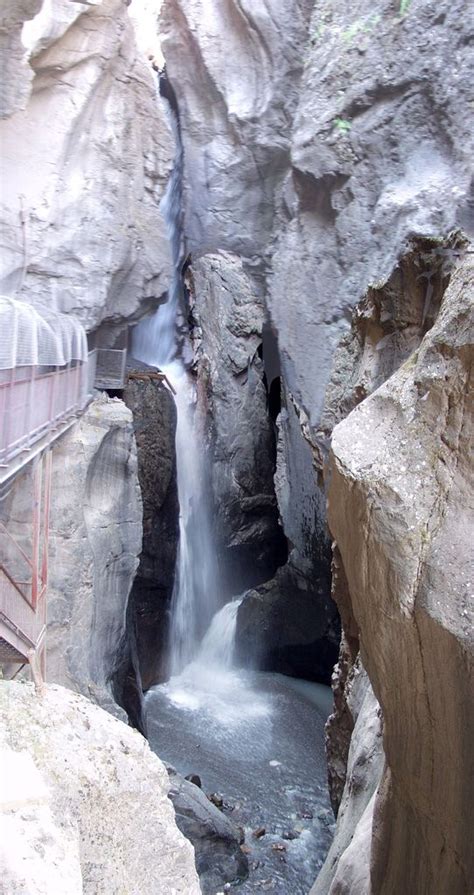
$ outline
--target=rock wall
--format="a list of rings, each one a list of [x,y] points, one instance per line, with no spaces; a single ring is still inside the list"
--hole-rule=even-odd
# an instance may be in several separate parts
[[[433,558],[428,576],[438,591],[440,619],[398,600],[404,588],[406,540],[422,579],[429,534],[407,536],[407,519],[417,512],[413,475],[430,491],[433,463],[464,476],[464,447],[445,431],[447,407],[454,420],[458,396],[449,398],[456,365],[453,331],[433,348],[459,295],[449,277],[463,255],[464,234],[474,230],[470,191],[472,142],[469,115],[473,81],[470,58],[472,26],[461,3],[378,2],[369,12],[360,2],[347,9],[336,3],[225,2],[205,5],[197,0],[164,0],[165,52],[181,115],[185,163],[184,231],[193,266],[209,253],[232,251],[263,292],[266,313],[278,341],[282,386],[276,489],[280,513],[290,549],[289,565],[250,597],[247,630],[255,642],[256,620],[265,629],[260,645],[288,630],[296,579],[326,584],[318,599],[329,603],[329,574],[325,507],[328,486],[332,532],[338,543],[334,594],[342,616],[343,638],[334,681],[336,704],[328,732],[332,801],[339,814],[336,839],[317,892],[333,892],[464,891],[470,880],[461,825],[466,806],[460,788],[465,769],[464,737],[459,727],[472,646],[460,645],[464,606],[452,607]],[[403,402],[396,382],[420,370],[420,383],[450,362],[446,380],[420,394],[411,411]],[[443,783],[436,793],[446,743],[452,744],[451,794]],[[435,642],[446,667],[446,687],[436,696]],[[383,715],[387,769],[377,796],[382,761],[380,724]],[[332,432],[338,424],[332,464],[326,467]],[[411,666],[417,676],[415,692],[407,686]],[[451,540],[466,546],[458,527]],[[326,556],[319,577],[314,560]],[[361,690],[366,693],[368,715],[363,714]],[[364,717],[372,733],[364,742]],[[447,536],[441,555],[451,556]],[[444,457],[450,444],[457,459]],[[427,416],[433,399],[430,435]],[[445,799],[445,818],[437,816]]]
[[[215,532],[223,578],[234,594],[270,578],[286,557],[286,543],[280,524],[273,480],[276,459],[275,430],[269,414],[267,388],[261,351],[265,312],[261,289],[245,270],[240,257],[223,252],[198,259],[193,265],[193,310],[198,326],[197,352],[200,405],[209,443],[212,460],[210,467],[211,486],[215,508]]]
[[[161,895],[199,895],[201,890],[194,864],[193,847],[177,829],[172,805],[168,798],[169,785],[166,770],[141,736],[82,697],[56,686],[47,688],[43,698],[38,698],[31,684],[2,682],[0,686],[0,748],[3,780],[0,810],[3,835],[0,862],[2,881],[10,895],[43,895],[54,892],[70,895],[147,895],[151,892]]]
[[[112,698],[110,682],[116,665],[118,652],[124,634],[128,599],[140,553],[142,536],[142,506],[137,473],[137,460],[131,413],[121,401],[102,395],[92,403],[80,421],[63,438],[55,448],[53,455],[47,645],[47,679],[82,693],[115,713],[121,713]]]
[[[472,367],[474,326],[473,303],[474,267],[469,252],[451,277],[437,320],[419,348],[390,379],[337,426],[332,439],[329,523],[337,540],[348,581],[352,613],[358,627],[362,658],[383,711],[386,766],[373,805],[373,828],[366,819],[355,835],[370,864],[370,877],[358,889],[361,857],[344,853],[329,892],[351,892],[437,891],[467,892],[473,887],[474,869],[468,829],[472,802],[472,758],[468,744],[472,735],[473,640],[472,607],[468,592],[473,556],[469,535],[472,525],[472,509],[466,499],[472,479],[472,461],[468,447],[472,434]]]
[[[181,118],[185,156],[184,223],[188,250],[201,254],[221,249],[259,259],[265,254],[272,231],[275,208],[275,195],[279,192],[290,162],[290,128],[298,97],[298,86],[304,63],[302,53],[313,0],[270,0],[264,3],[251,0],[164,0],[161,27],[168,73],[176,93]]]
[[[137,318],[143,305],[155,306],[166,295],[171,267],[167,235],[158,206],[172,166],[173,141],[161,101],[157,96],[152,72],[138,52],[125,0],[95,0],[86,4],[69,0],[8,2],[1,7],[0,30],[6,49],[2,60],[3,88],[1,96],[2,190],[0,213],[5,240],[0,271],[1,293],[76,314],[90,331],[106,321],[109,328]]]
[[[173,397],[168,387],[158,380],[129,378],[123,399],[133,415],[133,424],[137,446],[138,474],[143,506],[143,538],[139,564],[130,595],[127,631],[129,642],[125,650],[122,674],[126,676],[122,684],[116,683],[122,689],[121,700],[131,715],[136,711],[134,689],[137,677],[144,691],[164,677],[164,649],[167,639],[169,606],[172,594],[179,533],[179,510],[177,488],[175,447],[176,409]],[[127,686],[126,680],[132,689],[128,697],[123,691]]]

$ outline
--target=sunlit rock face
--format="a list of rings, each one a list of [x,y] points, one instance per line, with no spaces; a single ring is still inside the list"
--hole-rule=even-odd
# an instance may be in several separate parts
[[[472,753],[468,746],[472,726],[473,654],[474,650],[472,604],[469,594],[472,566],[472,510],[467,499],[473,470],[469,444],[472,438],[473,264],[468,252],[452,277],[435,324],[418,349],[391,378],[335,428],[332,443],[328,522],[337,541],[347,578],[352,616],[359,632],[362,658],[383,712],[386,765],[374,804],[374,828],[366,817],[360,832],[360,851],[371,863],[370,885],[354,888],[361,868],[353,853],[341,858],[330,892],[371,892],[383,895],[397,891],[470,891],[474,880],[469,824],[472,801]]]
[[[47,679],[82,693],[121,717],[126,717],[112,699],[111,681],[125,629],[127,605],[142,543],[142,505],[138,481],[136,449],[131,414],[122,402],[104,395],[93,402],[81,420],[56,446],[53,457],[50,551],[50,576],[48,594]]]
[[[60,687],[50,685],[39,699],[30,683],[0,682],[0,749],[2,772],[0,811],[2,834],[0,865],[4,890],[12,895],[43,895],[54,892],[70,895],[145,895],[197,895],[201,892],[194,864],[194,849],[178,830],[168,793],[170,786],[165,768],[140,734],[80,696]]]
[[[89,330],[103,322],[116,325],[133,319],[145,303],[158,304],[166,292],[170,268],[170,254],[164,224],[158,208],[172,164],[173,142],[162,103],[157,97],[154,73],[136,48],[133,29],[124,0],[94,0],[88,3],[59,0],[44,2],[8,2],[1,12],[2,34],[8,32],[1,68],[5,74],[0,127],[2,150],[2,192],[0,210],[4,239],[0,272],[0,292],[34,302],[41,302],[78,316]]]

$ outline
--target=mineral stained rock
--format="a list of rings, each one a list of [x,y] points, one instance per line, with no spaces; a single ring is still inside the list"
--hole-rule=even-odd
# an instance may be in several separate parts
[[[39,699],[30,683],[1,682],[0,687],[0,752],[2,769],[1,820],[3,830],[0,855],[1,881],[10,895],[49,895],[54,891],[66,895],[146,895],[200,895],[192,846],[177,829],[172,805],[168,798],[169,783],[166,770],[141,735],[81,696],[57,686],[48,686],[43,697]]]
[[[383,712],[386,767],[374,804],[374,828],[364,822],[371,869],[371,892],[380,895],[402,891],[432,892],[469,892],[474,884],[474,869],[470,835],[474,775],[472,766],[473,706],[473,618],[469,587],[472,574],[472,508],[467,498],[472,487],[472,412],[473,304],[474,268],[471,254],[466,252],[445,293],[438,318],[418,349],[385,384],[356,408],[333,432],[328,521],[338,544],[347,577],[353,615],[359,632],[362,659]],[[360,860],[353,854],[339,864],[330,892],[354,892]],[[342,874],[345,888],[337,888]],[[370,892],[366,885],[356,892]]]

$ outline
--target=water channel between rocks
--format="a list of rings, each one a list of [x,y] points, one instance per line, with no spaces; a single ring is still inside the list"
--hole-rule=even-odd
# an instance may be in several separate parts
[[[323,727],[330,708],[330,689],[279,676],[233,668],[234,637],[239,599],[222,606],[206,472],[207,450],[196,422],[196,386],[185,359],[189,335],[182,335],[185,310],[183,277],[182,192],[183,152],[178,111],[171,87],[163,75],[159,86],[170,102],[171,123],[176,137],[176,162],[161,209],[166,221],[173,251],[174,271],[167,303],[134,329],[133,355],[142,361],[165,371],[175,390],[178,415],[176,437],[177,478],[180,509],[180,539],[170,611],[171,620],[168,650],[170,681],[149,690],[144,701],[150,745],[162,759],[184,775],[199,773],[205,793],[220,792],[225,800],[223,809],[237,826],[244,828],[250,868],[250,878],[239,886],[239,893],[270,891],[283,895],[306,895],[319,872],[331,840],[333,820],[327,792]],[[253,834],[258,827],[266,830],[259,840]]]
[[[212,665],[205,666],[196,661],[167,683],[153,688],[146,694],[146,711],[150,744],[160,757],[182,774],[199,773],[205,793],[219,792],[224,798],[224,813],[245,830],[245,845],[249,850],[250,877],[235,890],[242,894],[269,891],[283,895],[307,895],[324,860],[333,834],[333,818],[327,792],[324,744],[324,724],[331,705],[331,689],[278,675],[230,669],[220,671],[218,678]],[[252,833],[259,827],[265,827],[266,834],[257,840]]]

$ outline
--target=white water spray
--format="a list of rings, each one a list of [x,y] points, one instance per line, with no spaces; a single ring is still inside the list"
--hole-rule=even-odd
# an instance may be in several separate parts
[[[196,424],[195,413],[196,398],[194,382],[186,370],[180,355],[179,325],[183,320],[183,303],[181,211],[183,156],[178,118],[171,112],[177,150],[173,172],[160,208],[166,222],[173,253],[174,273],[167,303],[158,308],[153,316],[140,322],[133,334],[133,356],[164,371],[176,391],[177,421],[176,444],[178,496],[180,508],[179,543],[171,610],[169,645],[169,668],[172,675],[179,674],[197,655],[202,638],[221,602],[218,573],[208,507],[204,450]]]

